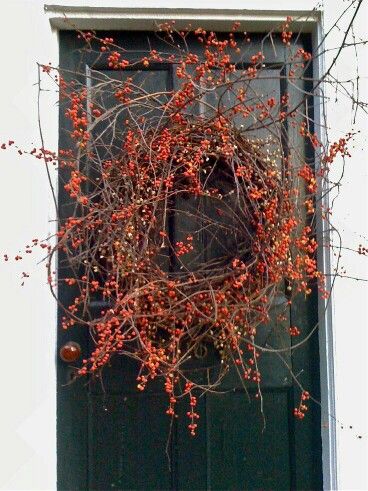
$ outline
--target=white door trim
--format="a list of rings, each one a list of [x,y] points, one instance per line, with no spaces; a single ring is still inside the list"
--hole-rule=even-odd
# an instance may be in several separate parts
[[[321,12],[317,10],[312,11],[298,10],[263,10],[202,8],[166,8],[112,7],[95,7],[91,6],[85,7],[73,6],[51,5],[46,4],[44,8],[49,18],[51,26],[55,29],[83,29],[130,30],[152,30],[160,23],[174,20],[179,28],[187,26],[191,22],[208,29],[224,31],[230,30],[234,21],[238,21],[250,32],[269,30],[272,26],[277,27],[290,15],[294,18],[294,22],[301,24],[304,32],[312,32],[321,18]]]
[[[254,10],[234,8],[199,8],[121,7],[113,6],[107,7],[93,6],[91,1],[89,6],[67,5],[44,5],[52,30],[64,29],[139,30],[153,30],[159,23],[175,20],[177,28],[184,27],[190,23],[209,29],[224,31],[230,30],[234,21],[239,21],[241,25],[240,29],[250,32],[267,31],[272,27],[277,28],[290,14],[303,32],[311,33],[314,50],[323,49],[323,33],[322,10],[302,9],[313,3],[306,1],[300,3],[300,9],[285,9],[285,4],[292,3],[283,1],[283,9],[261,9]],[[335,406],[334,351],[332,320],[332,299],[328,302],[319,299],[319,332],[322,422],[321,427],[322,449],[323,483],[325,490],[337,490],[337,460]],[[328,248],[319,247],[318,258],[320,268],[327,274],[333,273]],[[317,232],[320,244],[323,236],[325,242],[328,235],[324,221],[319,219]],[[314,72],[318,78],[323,74],[323,57],[319,56],[314,63]],[[323,108],[316,97],[314,109],[317,121],[323,121]],[[315,126],[323,143],[327,140],[320,124]],[[324,206],[328,208],[327,197]]]

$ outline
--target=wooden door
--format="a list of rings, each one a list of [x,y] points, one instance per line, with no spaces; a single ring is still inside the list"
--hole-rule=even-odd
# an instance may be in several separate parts
[[[247,387],[248,395],[233,372],[224,380],[223,394],[210,393],[199,399],[198,411],[201,415],[197,437],[191,437],[187,429],[186,406],[179,407],[179,418],[172,423],[166,413],[167,397],[160,386],[153,384],[143,394],[136,391],[137,366],[132,361],[116,357],[104,372],[101,379],[90,383],[84,377],[69,384],[73,369],[58,358],[58,405],[57,416],[58,438],[58,489],[63,490],[244,490],[313,490],[322,489],[320,412],[318,405],[312,404],[304,421],[294,419],[292,412],[299,402],[300,392],[284,364],[274,356],[265,354],[261,358],[263,374],[263,399],[266,422],[265,428],[254,386]],[[318,399],[319,389],[319,370],[318,339],[315,334],[304,346],[288,355],[287,361],[292,365],[294,374],[303,371],[299,379]],[[60,61],[63,68],[72,72],[78,70],[82,79],[92,70],[103,72],[110,69],[102,64],[92,66],[88,58],[80,59],[77,36],[74,32],[60,32]],[[317,322],[316,294],[312,294],[307,300],[302,299],[291,309],[288,321],[291,325],[298,324],[306,334]],[[158,40],[149,32],[114,32],[109,34],[132,49],[154,47]],[[150,84],[155,88],[169,89],[176,84],[172,67],[155,65],[148,68]],[[68,341],[75,341],[81,345],[84,356],[89,352],[89,337],[86,329],[77,327],[67,331],[59,329],[58,340],[59,347]],[[284,63],[284,48],[276,42],[274,50],[270,45],[267,60],[271,60],[270,73],[278,73]],[[264,88],[279,98],[287,91],[293,94],[294,90],[285,79],[268,81]],[[190,230],[190,224],[178,213],[171,222],[172,234]],[[60,184],[59,189],[59,204],[61,216],[68,216],[71,210],[68,197]],[[60,148],[68,147],[68,125],[60,108]],[[59,300],[66,304],[72,300],[70,288],[59,287]],[[193,368],[205,366],[210,357],[216,363],[216,355],[209,350],[207,358],[194,360]],[[215,255],[227,240],[216,240],[208,252]],[[310,49],[310,38],[302,35],[298,41],[301,48]],[[263,35],[252,35],[252,49],[256,52]],[[67,275],[62,255],[59,255],[59,276]],[[271,326],[264,326],[261,336],[273,338]],[[197,204],[178,203],[178,211]],[[289,338],[282,341],[291,344],[293,339]],[[65,176],[60,170],[60,183]],[[277,301],[272,314],[277,314]],[[300,152],[308,152],[308,148],[301,148]],[[59,310],[60,323],[63,312]]]

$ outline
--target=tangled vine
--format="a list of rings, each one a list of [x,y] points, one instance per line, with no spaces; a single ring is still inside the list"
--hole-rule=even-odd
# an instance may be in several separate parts
[[[278,351],[271,346],[260,345],[257,340],[259,327],[268,323],[277,298],[284,299],[273,329],[287,330],[288,336],[300,337],[299,326],[286,327],[283,322],[294,299],[318,288],[322,296],[328,297],[323,273],[317,268],[315,226],[316,213],[328,220],[329,210],[323,208],[317,192],[324,189],[330,167],[337,155],[348,156],[347,144],[352,133],[325,149],[314,131],[305,102],[313,91],[296,103],[289,94],[262,93],[257,87],[259,81],[273,78],[269,71],[273,61],[265,59],[264,51],[250,52],[250,35],[237,33],[239,26],[235,23],[231,34],[219,36],[203,29],[179,31],[170,23],[161,26],[156,35],[164,48],[135,51],[120,46],[112,37],[100,37],[96,32],[78,32],[78,38],[83,44],[82,52],[107,66],[110,71],[91,70],[86,81],[65,69],[42,64],[41,69],[58,84],[62,106],[67,120],[70,145],[56,154],[43,148],[29,152],[48,163],[55,163],[69,179],[63,185],[73,205],[68,216],[59,215],[58,241],[53,247],[35,238],[33,245],[48,248],[49,282],[56,299],[55,288],[62,283],[73,290],[74,300],[70,305],[64,305],[63,330],[79,324],[89,330],[94,347],[78,369],[80,377],[100,371],[118,354],[138,361],[137,388],[142,392],[153,379],[161,379],[168,396],[168,414],[173,416],[178,398],[189,396],[190,433],[195,434],[197,425],[196,394],[216,389],[231,368],[235,368],[241,378],[253,382],[260,392],[261,373],[257,361],[264,351]],[[290,81],[293,86],[310,78],[312,54],[294,44],[289,17],[278,33],[270,32],[265,39],[272,45],[272,37],[281,36],[286,62],[277,77]],[[198,383],[188,367],[191,359],[209,347],[215,351],[219,362],[213,379]],[[175,88],[148,90],[149,68],[160,64],[169,67],[175,81]],[[53,276],[51,266],[55,254],[59,254],[70,274]],[[320,166],[316,168],[297,148],[304,145],[320,154]],[[303,419],[309,394],[303,390],[295,415]],[[104,307],[92,313],[90,305],[100,301]],[[290,127],[294,132],[294,140],[288,140]]]

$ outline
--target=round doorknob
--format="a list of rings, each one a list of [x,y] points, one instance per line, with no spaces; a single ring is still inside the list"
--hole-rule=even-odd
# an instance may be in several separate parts
[[[81,355],[81,348],[79,344],[75,342],[71,341],[63,345],[60,350],[59,355],[60,353],[60,358],[65,362],[75,362]]]

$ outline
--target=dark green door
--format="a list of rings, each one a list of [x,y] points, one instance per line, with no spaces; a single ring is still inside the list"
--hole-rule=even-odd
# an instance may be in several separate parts
[[[277,356],[264,354],[260,361],[263,373],[262,389],[265,420],[262,416],[254,385],[250,384],[246,391],[233,372],[225,379],[222,394],[209,393],[199,399],[198,411],[200,415],[197,437],[191,437],[187,429],[186,404],[179,408],[179,418],[172,422],[166,414],[167,398],[161,387],[152,386],[140,394],[136,389],[137,366],[131,361],[117,357],[103,373],[99,380],[89,381],[81,379],[69,384],[73,369],[58,358],[58,489],[63,490],[249,490],[317,490],[322,488],[320,412],[317,404],[311,404],[306,418],[302,421],[294,419],[292,412],[299,402],[300,392],[284,363]],[[318,399],[319,389],[319,372],[318,339],[315,334],[304,346],[284,357],[305,387]],[[63,68],[78,73],[82,80],[93,70],[103,72],[109,69],[103,64],[92,66],[88,56],[81,59],[77,50],[79,40],[74,32],[60,32],[60,61]],[[291,309],[286,322],[300,327],[305,335],[317,322],[316,296],[312,294],[308,300],[303,299]],[[152,34],[143,32],[107,32],[129,49],[154,47],[157,40]],[[171,67],[154,66],[145,72],[149,88],[168,90],[176,84]],[[65,332],[59,329],[59,347],[68,341],[76,341],[81,345],[84,357],[89,351],[89,336],[86,329],[76,327]],[[302,97],[283,78],[275,81],[271,78],[258,87],[279,98],[287,91],[295,97]],[[269,46],[270,74],[279,73],[284,62],[283,44],[275,42],[275,47]],[[60,148],[68,147],[68,123],[60,110]],[[68,197],[60,184],[59,203],[61,216],[68,216],[71,211]],[[178,214],[171,223],[173,234],[190,226]],[[195,359],[193,368],[205,367],[211,357],[216,363],[216,356],[210,352],[203,358]],[[273,344],[272,325],[263,327],[259,335]],[[60,286],[59,293],[60,302],[69,303],[71,290]],[[67,275],[62,255],[59,259],[59,276]],[[263,36],[253,35],[252,44],[255,52]],[[300,37],[299,44],[306,49],[310,48],[308,37]],[[286,336],[281,342],[292,344],[292,339]],[[272,312],[276,317],[278,307],[276,302]],[[301,143],[301,152],[309,152]],[[60,182],[65,177],[61,169]]]

